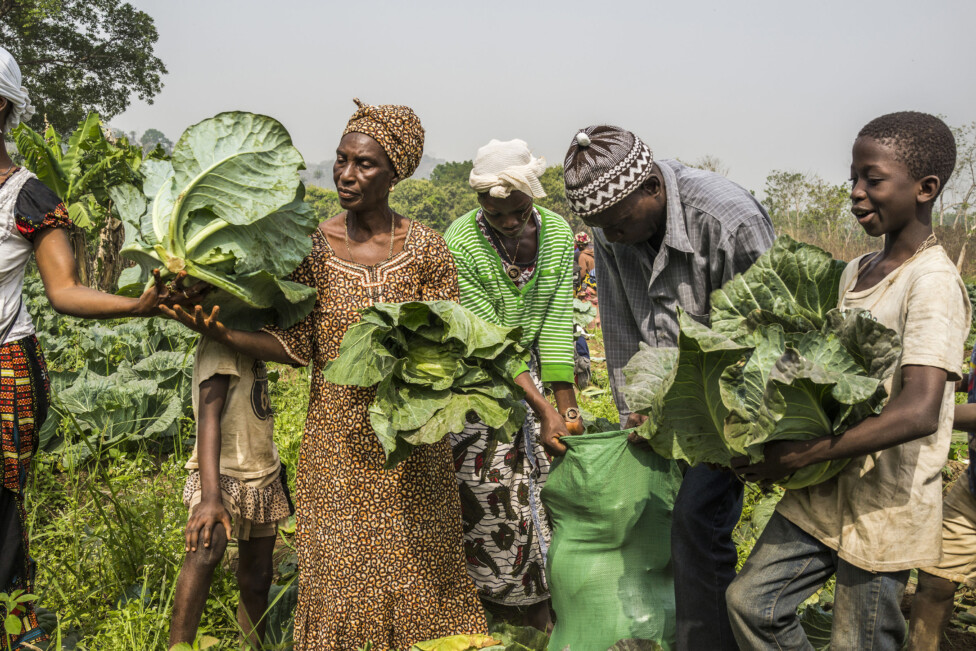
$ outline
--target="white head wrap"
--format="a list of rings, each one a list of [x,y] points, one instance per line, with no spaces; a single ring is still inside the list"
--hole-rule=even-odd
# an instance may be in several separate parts
[[[13,108],[1,130],[6,133],[18,125],[22,120],[26,120],[34,115],[34,107],[30,102],[26,87],[21,86],[22,78],[19,66],[11,54],[4,48],[0,46],[0,96],[11,102]]]
[[[494,198],[507,198],[513,190],[522,192],[533,198],[540,198],[546,196],[539,179],[545,171],[546,163],[544,157],[534,158],[525,140],[516,139],[504,142],[494,139],[478,150],[469,179],[470,186],[478,193],[488,192]]]

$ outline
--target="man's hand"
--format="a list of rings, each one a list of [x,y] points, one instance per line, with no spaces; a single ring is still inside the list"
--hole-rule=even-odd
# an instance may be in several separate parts
[[[796,471],[812,463],[804,458],[807,448],[807,441],[777,441],[766,444],[763,449],[764,461],[753,464],[748,457],[736,457],[731,460],[732,469],[745,481],[753,482],[774,481],[784,479]]]
[[[560,439],[564,436],[569,436],[570,433],[561,415],[554,409],[549,409],[543,412],[540,423],[541,429],[541,442],[546,451],[553,457],[566,455],[567,447]]]
[[[646,448],[650,447],[649,441],[637,434],[636,429],[645,423],[648,417],[644,415],[632,412],[628,417],[623,429],[633,429],[636,431],[631,431],[628,435],[628,441],[632,444]]]
[[[187,524],[185,534],[185,552],[196,551],[198,542],[202,542],[204,548],[209,548],[211,543],[213,530],[219,525],[223,525],[228,541],[231,537],[231,518],[220,500],[204,500],[196,506]]]

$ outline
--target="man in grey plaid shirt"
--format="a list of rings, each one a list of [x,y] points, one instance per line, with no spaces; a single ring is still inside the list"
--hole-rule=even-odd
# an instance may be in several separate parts
[[[749,192],[718,174],[690,168],[671,160],[654,161],[651,151],[634,133],[610,126],[592,126],[578,133],[569,149],[564,166],[566,194],[573,209],[594,232],[599,303],[610,381],[622,423],[634,428],[645,418],[630,412],[620,390],[625,382],[621,371],[642,342],[654,347],[676,347],[678,338],[677,306],[705,325],[709,323],[710,293],[747,268],[773,244],[774,234],[768,213]],[[731,536],[742,509],[742,484],[730,470],[698,466],[687,469],[673,511],[671,546],[674,571],[678,650],[737,649],[726,612],[725,591],[735,575],[737,555]]]

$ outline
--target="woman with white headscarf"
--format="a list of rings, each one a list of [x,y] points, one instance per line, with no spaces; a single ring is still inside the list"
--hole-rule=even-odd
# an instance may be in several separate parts
[[[0,592],[11,593],[17,589],[33,594],[34,564],[30,557],[26,523],[25,492],[39,435],[49,404],[49,383],[44,360],[36,338],[33,324],[22,298],[25,269],[33,253],[49,301],[57,312],[85,318],[107,318],[156,315],[160,304],[171,297],[166,289],[153,287],[136,300],[95,291],[79,283],[74,256],[65,230],[72,224],[62,201],[29,171],[16,165],[7,152],[5,141],[11,129],[34,113],[17,63],[8,51],[0,47],[0,180],[0,443],[2,447],[3,483],[0,489]],[[12,637],[14,648],[46,639],[37,622],[32,603],[26,603],[11,614],[0,605],[0,619]],[[20,619],[19,631],[14,632],[10,614]],[[7,650],[7,635],[0,635],[0,650]],[[196,296],[191,293],[185,300],[191,304]]]
[[[479,150],[468,182],[477,193],[481,208],[458,218],[444,236],[457,264],[462,305],[494,324],[523,327],[522,345],[528,352],[526,364],[515,380],[525,391],[529,409],[525,424],[510,444],[493,440],[482,423],[471,424],[460,434],[452,436],[456,470],[461,492],[468,569],[484,601],[518,609],[525,614],[523,622],[544,630],[549,624],[548,591],[544,571],[550,529],[538,495],[550,470],[547,450],[566,451],[559,437],[583,432],[574,390],[573,295],[573,232],[563,218],[532,201],[545,196],[540,179],[546,168],[544,159],[533,157],[524,140],[492,141]],[[549,385],[558,404],[554,408],[543,394],[543,385]]]

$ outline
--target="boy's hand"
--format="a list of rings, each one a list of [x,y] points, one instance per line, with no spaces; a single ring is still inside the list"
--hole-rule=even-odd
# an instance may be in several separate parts
[[[221,501],[217,499],[203,501],[197,505],[187,523],[185,534],[186,547],[185,552],[196,551],[198,542],[202,542],[205,548],[209,548],[212,540],[212,533],[216,526],[223,525],[228,541],[231,537],[231,519]]]
[[[731,460],[732,469],[744,480],[751,482],[773,481],[783,479],[787,477],[797,470],[809,464],[803,457],[807,447],[805,441],[777,441],[766,444],[763,449],[764,461],[753,464],[748,457],[736,457]]]

